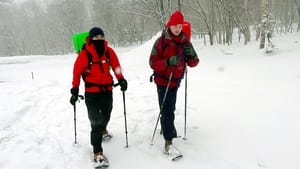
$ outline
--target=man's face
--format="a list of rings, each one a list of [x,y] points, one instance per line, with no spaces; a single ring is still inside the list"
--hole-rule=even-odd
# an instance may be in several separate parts
[[[177,36],[181,33],[183,25],[181,24],[176,24],[178,25],[174,25],[170,26],[170,29],[172,33],[176,36]]]
[[[105,37],[101,35],[96,35],[98,36],[95,36],[91,39],[94,40],[104,40],[105,38]]]

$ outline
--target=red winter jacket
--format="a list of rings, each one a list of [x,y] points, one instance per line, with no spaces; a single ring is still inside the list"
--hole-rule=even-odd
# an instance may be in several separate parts
[[[198,56],[194,59],[185,59],[185,56],[183,56],[183,45],[192,45],[187,39],[186,35],[182,32],[179,36],[175,36],[170,33],[170,31],[165,31],[165,37],[162,36],[157,39],[152,49],[150,57],[149,63],[151,67],[154,71],[154,80],[157,85],[162,86],[167,86],[171,72],[173,72],[172,79],[169,87],[178,87],[184,75],[185,70],[187,65],[190,67],[195,67],[199,62]],[[166,61],[172,56],[179,56],[182,58],[177,66],[167,66]]]
[[[73,87],[79,87],[81,75],[87,70],[88,66],[88,58],[86,50],[91,54],[92,58],[92,62],[98,62],[91,65],[90,70],[85,79],[88,83],[98,84],[99,85],[99,86],[96,86],[85,87],[85,92],[100,92],[105,89],[98,87],[101,85],[102,85],[106,86],[105,90],[107,91],[111,91],[113,82],[113,78],[111,74],[110,73],[110,67],[111,67],[118,81],[119,80],[123,78],[123,77],[120,64],[116,54],[112,48],[108,46],[108,42],[106,41],[104,42],[104,46],[105,50],[103,55],[99,57],[95,49],[94,45],[91,43],[90,44],[90,40],[89,36],[86,40],[85,50],[82,50],[79,54],[74,64],[73,73],[73,79],[72,83]],[[107,58],[106,52],[109,52],[109,57],[111,58]],[[102,67],[101,69],[100,67],[100,63]]]

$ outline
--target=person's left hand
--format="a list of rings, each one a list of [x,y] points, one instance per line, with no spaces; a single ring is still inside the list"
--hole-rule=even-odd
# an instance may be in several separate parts
[[[196,57],[196,55],[194,50],[192,46],[184,46],[183,48],[183,52],[184,56],[188,59],[195,59]]]

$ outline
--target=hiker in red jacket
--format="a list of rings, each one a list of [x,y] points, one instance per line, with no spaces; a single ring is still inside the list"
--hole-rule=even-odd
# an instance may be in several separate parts
[[[191,43],[188,39],[186,33],[182,31],[184,20],[183,14],[179,11],[174,11],[171,15],[166,25],[166,29],[163,31],[162,36],[157,39],[152,49],[149,61],[150,66],[154,72],[154,82],[156,83],[159,102],[161,118],[160,117],[162,130],[165,141],[165,153],[169,153],[173,147],[172,144],[172,139],[177,137],[177,133],[174,124],[175,115],[174,113],[176,104],[177,92],[180,85],[181,80],[183,79],[186,66],[195,67],[199,63],[199,59]],[[164,99],[165,93],[167,92],[166,96]]]
[[[110,68],[113,70],[114,74],[120,85],[122,91],[127,91],[127,82],[123,76],[118,58],[116,54],[105,39],[104,33],[102,29],[98,27],[94,27],[89,31],[89,35],[86,39],[86,43],[82,50],[79,54],[74,64],[73,73],[73,78],[71,92],[72,95],[70,101],[73,106],[78,99],[79,88],[81,75],[85,83],[85,101],[87,108],[88,116],[91,126],[91,143],[93,147],[95,162],[100,162],[104,160],[102,142],[103,139],[107,137],[112,137],[108,133],[106,129],[108,122],[109,122],[113,105],[113,96],[112,92],[113,86],[113,77],[110,72]]]

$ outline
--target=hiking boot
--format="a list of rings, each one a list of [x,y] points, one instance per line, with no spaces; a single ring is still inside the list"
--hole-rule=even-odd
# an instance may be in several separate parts
[[[102,131],[103,136],[104,134],[108,134],[108,130],[106,129]]]
[[[94,156],[94,162],[93,166],[96,168],[105,168],[109,166],[108,160],[107,159],[103,154],[102,152],[98,152],[100,153],[95,153]]]
[[[182,153],[172,144],[172,140],[166,140],[165,145],[165,149],[164,154],[167,155],[168,159],[174,161],[175,161],[183,157]]]
[[[167,146],[164,153],[165,153],[165,154],[168,158],[168,159],[172,161],[176,161],[182,158],[183,157],[182,153],[173,145],[171,144]]]
[[[168,152],[169,150],[170,145],[172,145],[172,140],[166,140],[165,143],[165,152]]]
[[[95,153],[94,156],[94,162],[96,163],[100,163],[98,164],[104,163],[105,159],[104,160],[104,156],[102,152],[98,152],[100,153]]]

